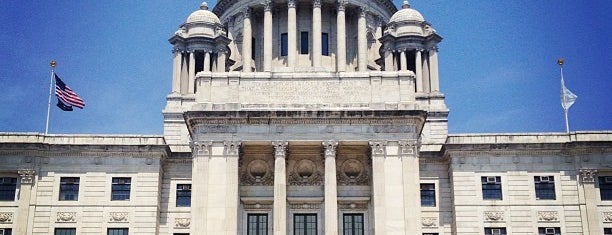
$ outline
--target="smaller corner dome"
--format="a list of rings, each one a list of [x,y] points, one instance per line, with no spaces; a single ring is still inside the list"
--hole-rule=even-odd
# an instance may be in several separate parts
[[[423,22],[425,21],[424,17],[418,11],[411,8],[410,7],[410,3],[409,5],[408,1],[404,1],[402,7],[402,9],[398,11],[390,18],[389,23],[394,23],[406,21],[410,21]]]
[[[220,24],[220,21],[218,17],[212,12],[208,10],[208,4],[205,2],[203,2],[200,7],[200,10],[198,10],[189,15],[185,23],[187,24],[192,23],[207,23]]]

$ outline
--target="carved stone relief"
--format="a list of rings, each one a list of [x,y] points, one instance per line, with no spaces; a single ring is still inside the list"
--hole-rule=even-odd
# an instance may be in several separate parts
[[[290,209],[319,209],[321,208],[321,204],[319,203],[296,203],[294,204],[290,204]]]
[[[421,219],[421,223],[423,227],[429,228],[433,228],[438,227],[437,225],[438,223],[438,219],[435,217],[424,217],[422,218]]]
[[[128,221],[128,212],[110,212],[109,215],[109,222],[116,223],[127,223]]]
[[[240,172],[240,185],[247,186],[272,186],[274,181],[274,176],[273,172],[274,162],[272,156],[264,154],[249,154],[241,157]]]
[[[0,212],[0,223],[6,224],[7,223],[12,223],[13,221],[13,213],[11,212]]]
[[[343,202],[339,204],[339,209],[349,210],[353,209],[354,210],[367,210],[368,208],[368,204],[363,202]]]
[[[190,227],[191,219],[189,218],[175,218],[175,228],[182,229],[188,229]]]
[[[339,155],[337,163],[337,175],[338,185],[369,185],[370,181],[370,163],[368,160],[366,155]]]
[[[76,217],[77,219],[76,212],[58,212],[57,211],[56,222],[61,223],[72,223],[76,222]]]
[[[558,222],[559,220],[558,212],[554,211],[538,211],[537,213],[537,217],[539,222]]]
[[[318,149],[312,153],[308,153],[290,154],[287,162],[288,184],[295,186],[307,186],[322,185],[324,178],[324,162],[319,149]]]
[[[612,212],[603,212],[603,222],[608,223],[612,223]]]
[[[32,184],[33,182],[34,176],[36,172],[35,170],[27,169],[23,170],[18,170],[18,173],[21,178],[21,184]]]
[[[484,213],[484,217],[485,221],[490,222],[497,222],[504,221],[504,212],[502,211],[487,211],[485,212]]]
[[[597,176],[597,170],[595,169],[580,169],[580,174],[582,181],[582,183],[594,183]]]

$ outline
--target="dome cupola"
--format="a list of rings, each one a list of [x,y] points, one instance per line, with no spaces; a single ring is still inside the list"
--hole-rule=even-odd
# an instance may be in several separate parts
[[[390,19],[388,23],[388,32],[396,36],[414,35],[423,36],[423,24],[425,20],[421,13],[414,9],[410,8],[410,5],[408,1],[404,1],[401,10],[397,11]]]
[[[194,23],[201,23],[216,24],[220,24],[220,21],[218,17],[212,12],[208,10],[208,4],[204,1],[200,6],[200,10],[198,10],[189,15],[185,23],[187,24]]]
[[[200,9],[194,12],[189,15],[186,21],[177,32],[177,35],[181,36],[185,38],[194,37],[215,37],[222,29],[222,25],[218,17],[212,12],[208,10],[208,5],[205,1],[200,5]]]

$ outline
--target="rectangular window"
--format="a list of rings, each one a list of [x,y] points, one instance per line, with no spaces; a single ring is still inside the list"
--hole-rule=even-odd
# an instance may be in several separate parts
[[[502,200],[502,194],[501,177],[499,176],[483,176],[481,177],[482,189],[483,199],[486,200]]]
[[[286,33],[282,33],[281,36],[281,56],[287,56],[288,54],[288,34]]]
[[[267,235],[268,233],[268,215],[266,214],[248,214],[247,217],[247,235]]]
[[[173,235],[189,235],[189,233],[173,233]]]
[[[17,178],[7,177],[0,177],[0,201],[14,201],[15,199],[16,188],[17,182]]]
[[[107,235],[128,235],[129,230],[127,229],[129,228],[108,228],[107,231]]]
[[[176,201],[176,206],[179,207],[190,207],[191,203],[191,184],[177,184]]]
[[[78,177],[61,177],[60,180],[60,185],[59,200],[62,201],[77,201],[78,199],[79,188],[80,178]]]
[[[329,44],[328,39],[329,41],[328,33],[322,33],[322,55],[329,56]]]
[[[76,235],[76,228],[55,228],[54,235]]]
[[[0,228],[0,235],[12,235],[12,229],[10,228]]]
[[[300,45],[300,54],[308,54],[309,48],[308,32],[301,32]]]
[[[111,200],[130,200],[131,178],[129,177],[113,177],[112,180],[112,191]]]
[[[256,51],[255,48],[257,48],[255,42],[256,44],[256,42],[255,38],[252,38],[251,43],[251,58],[254,59],[255,59],[256,55]]]
[[[438,233],[424,233],[421,235],[438,235]]]
[[[552,176],[534,176],[535,189],[536,195],[536,199],[541,200],[555,200],[556,198],[555,192],[554,177]]]
[[[317,235],[317,215],[315,214],[294,214],[293,222],[294,230],[294,234],[297,235]]]
[[[604,228],[604,235],[612,235],[612,228]]]
[[[506,235],[506,228],[500,227],[496,227],[498,228],[484,228],[484,234],[487,235]]]
[[[538,230],[538,234],[541,235],[561,235],[561,232],[559,227],[539,227]]]
[[[435,207],[436,205],[435,184],[420,184],[421,204],[421,206],[426,207]]]
[[[343,235],[363,235],[364,233],[364,215],[362,214],[357,214],[353,213],[349,214],[348,213],[343,215]]]
[[[612,176],[605,176],[601,177],[598,177],[600,193],[601,200],[612,200]]]

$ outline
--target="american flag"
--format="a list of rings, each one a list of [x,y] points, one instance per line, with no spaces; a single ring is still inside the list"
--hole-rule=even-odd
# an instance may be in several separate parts
[[[58,99],[57,106],[61,109],[65,111],[71,111],[73,110],[72,106],[82,109],[85,105],[83,100],[73,91],[61,80],[57,74],[54,74],[55,80],[55,93]]]

